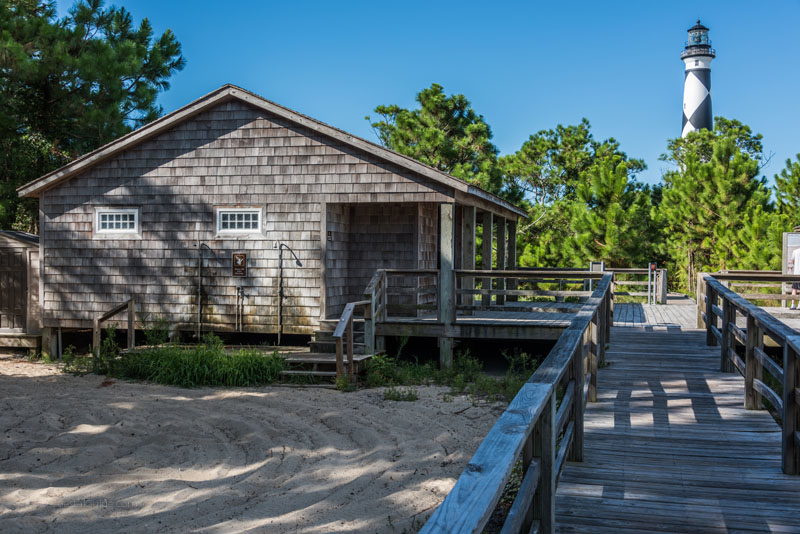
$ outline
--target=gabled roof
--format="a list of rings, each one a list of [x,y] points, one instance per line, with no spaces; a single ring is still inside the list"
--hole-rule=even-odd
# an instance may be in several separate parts
[[[457,192],[482,199],[525,218],[527,214],[518,207],[482,189],[408,157],[270,101],[234,85],[227,84],[189,104],[76,159],[70,163],[22,186],[17,189],[19,196],[36,197],[42,192],[136,145],[152,138],[186,120],[226,101],[238,100],[258,109],[266,111],[289,121],[338,141],[452,188]]]

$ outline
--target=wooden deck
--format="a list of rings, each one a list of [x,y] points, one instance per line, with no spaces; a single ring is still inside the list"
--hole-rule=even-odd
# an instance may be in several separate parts
[[[745,411],[743,379],[738,373],[720,373],[719,347],[705,347],[705,331],[695,329],[696,313],[694,304],[671,305],[663,306],[624,304],[615,307],[615,323],[606,360],[610,364],[598,372],[598,402],[586,404],[584,462],[567,464],[558,487],[556,509],[559,532],[623,533],[642,532],[698,533],[735,532],[800,532],[800,478],[781,474],[781,429],[766,411]]]
[[[379,335],[405,335],[425,337],[439,337],[446,331],[454,338],[503,339],[528,339],[555,340],[559,338],[564,329],[568,327],[578,310],[578,305],[574,306],[574,311],[562,311],[571,307],[560,303],[561,309],[544,307],[537,309],[526,308],[524,303],[506,303],[503,310],[481,310],[468,313],[458,313],[454,323],[446,327],[433,314],[414,317],[391,317],[376,326]]]

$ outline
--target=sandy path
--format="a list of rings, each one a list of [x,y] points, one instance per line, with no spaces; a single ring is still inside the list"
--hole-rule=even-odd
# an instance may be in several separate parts
[[[475,407],[463,396],[446,403],[442,398],[443,388],[419,388],[420,398],[417,402],[384,402],[380,389],[347,393],[309,388],[187,389],[118,381],[106,386],[99,376],[76,377],[60,374],[53,366],[3,359],[0,363],[0,522],[1,532],[243,532],[414,532],[448,491],[500,411],[495,407]]]

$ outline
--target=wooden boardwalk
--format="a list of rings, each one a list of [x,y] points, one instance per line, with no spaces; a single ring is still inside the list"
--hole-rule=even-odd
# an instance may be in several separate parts
[[[781,473],[780,428],[766,411],[745,411],[743,379],[736,373],[719,372],[719,348],[705,346],[705,331],[696,330],[694,305],[643,306],[622,304],[615,309],[616,320],[606,358],[609,365],[598,373],[598,403],[588,403],[585,420],[585,455],[582,463],[567,463],[558,486],[556,513],[559,532],[625,533],[642,532],[676,533],[759,532],[800,532],[800,478]]]

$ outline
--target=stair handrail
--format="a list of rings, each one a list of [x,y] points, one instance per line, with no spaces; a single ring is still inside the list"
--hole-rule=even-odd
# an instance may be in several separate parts
[[[346,374],[351,381],[355,378],[354,351],[353,315],[356,307],[361,306],[368,306],[372,302],[368,300],[364,300],[347,303],[332,335],[335,340],[336,348],[336,377],[339,379],[345,376],[344,361],[345,349],[346,347],[347,363],[348,368]]]
[[[93,329],[92,348],[95,355],[99,355],[101,340],[101,324],[121,312],[127,309],[127,349],[133,349],[135,345],[135,324],[136,302],[134,296],[97,317],[93,319]]]
[[[373,275],[364,292],[365,299],[369,301],[369,306],[366,307],[364,315],[365,323],[364,330],[365,342],[365,352],[372,355],[376,350],[376,323],[385,321],[386,317],[386,307],[387,276],[385,269],[377,269]]]

